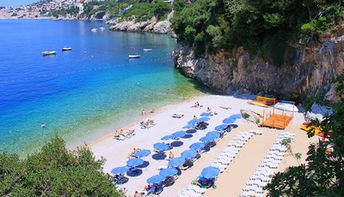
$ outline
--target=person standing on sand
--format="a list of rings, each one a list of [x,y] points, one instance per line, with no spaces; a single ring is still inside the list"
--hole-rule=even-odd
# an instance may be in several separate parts
[[[169,159],[173,159],[174,157],[174,155],[171,150],[169,153]]]
[[[140,193],[137,191],[135,191],[134,197],[141,197]]]
[[[142,108],[141,114],[143,117],[146,113],[144,109],[143,110]]]

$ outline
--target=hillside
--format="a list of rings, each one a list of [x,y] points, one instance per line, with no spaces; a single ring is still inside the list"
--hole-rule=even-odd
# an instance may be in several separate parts
[[[324,94],[332,88],[331,82],[343,71],[343,47],[341,35],[341,27],[343,12],[341,1],[288,1],[278,0],[270,1],[232,0],[228,1],[200,0],[192,2],[181,0],[175,0],[174,5],[175,16],[172,21],[172,25],[177,36],[180,47],[175,52],[176,67],[180,68],[185,75],[194,78],[223,93],[236,91],[260,94],[268,94],[284,98],[299,99],[304,98],[308,95]]]
[[[160,33],[170,33],[172,32],[170,20],[172,16],[172,8],[171,1],[157,0],[138,1],[136,0],[128,0],[117,3],[112,9],[111,12],[112,16],[114,16],[112,20],[108,21],[111,30],[120,31],[140,31]]]

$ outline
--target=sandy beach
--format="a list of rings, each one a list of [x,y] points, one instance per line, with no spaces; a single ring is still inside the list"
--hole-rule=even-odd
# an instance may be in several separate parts
[[[129,155],[133,148],[149,149],[153,152],[153,143],[162,142],[161,138],[164,136],[183,129],[194,116],[200,117],[200,114],[206,111],[208,106],[214,112],[218,115],[210,116],[209,125],[206,130],[199,130],[195,133],[193,133],[191,138],[181,139],[182,145],[178,147],[173,147],[172,151],[176,157],[182,152],[189,149],[188,147],[194,142],[198,142],[201,137],[205,136],[207,132],[213,131],[216,126],[221,125],[223,120],[235,114],[240,114],[240,109],[252,110],[262,114],[267,113],[273,109],[246,104],[251,99],[244,96],[231,96],[205,95],[177,104],[166,106],[149,115],[141,117],[143,121],[149,118],[154,120],[156,125],[148,129],[141,129],[139,122],[132,123],[125,128],[128,129],[135,129],[136,134],[132,137],[122,141],[118,141],[113,138],[113,132],[94,141],[88,145],[93,151],[97,158],[105,158],[104,172],[109,173],[115,167],[125,166]],[[172,186],[165,187],[160,196],[176,196],[190,185],[191,181],[196,179],[200,174],[202,169],[210,165],[220,153],[235,136],[241,132],[252,130],[258,130],[263,132],[263,134],[254,136],[241,150],[238,155],[224,172],[220,174],[215,183],[216,189],[209,189],[205,192],[205,196],[239,196],[246,183],[272,145],[278,135],[282,132],[290,132],[296,134],[295,138],[291,145],[293,153],[302,153],[301,163],[305,161],[308,144],[316,141],[316,138],[309,139],[306,133],[298,128],[304,122],[303,113],[294,113],[294,117],[292,121],[285,130],[280,130],[258,127],[254,124],[242,119],[240,119],[235,122],[238,126],[218,141],[216,146],[212,148],[208,152],[202,153],[200,158],[194,162],[194,166],[182,173]],[[166,168],[168,163],[167,159],[159,160],[154,159],[150,156],[143,158],[149,164],[144,168],[142,168],[142,174],[134,177],[128,175],[129,181],[117,187],[125,189],[127,196],[132,196],[137,191],[141,191],[146,184],[146,180],[152,176],[159,174],[159,168]],[[291,155],[286,155],[283,159],[277,170],[281,171],[289,166],[298,165],[298,161]],[[175,113],[185,115],[179,119],[170,117]],[[192,108],[195,102],[199,102],[204,107],[198,108]],[[231,107],[231,109],[224,109],[219,106]]]

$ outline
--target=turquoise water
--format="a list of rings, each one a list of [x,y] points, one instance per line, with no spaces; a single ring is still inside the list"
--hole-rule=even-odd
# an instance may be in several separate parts
[[[57,133],[63,137],[69,142],[76,140],[82,141],[106,125],[119,125],[133,120],[138,117],[141,109],[149,109],[185,99],[201,94],[197,89],[194,84],[174,70],[170,52],[176,45],[176,41],[169,36],[143,33],[131,33],[103,31],[91,32],[91,28],[105,26],[103,22],[60,21],[38,20],[0,20],[0,149],[11,152],[24,153],[34,150]],[[57,55],[53,57],[42,57],[41,52],[45,50],[57,50]],[[131,53],[137,53],[141,55],[140,59],[130,60],[126,57]],[[69,52],[61,52],[61,48],[66,46],[74,48]],[[152,48],[153,52],[143,52],[142,48]],[[42,123],[46,124],[46,128],[41,128]]]

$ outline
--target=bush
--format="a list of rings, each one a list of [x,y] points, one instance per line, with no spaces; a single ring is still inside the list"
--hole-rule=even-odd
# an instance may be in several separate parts
[[[102,172],[102,166],[105,160],[96,160],[90,150],[85,147],[79,148],[74,151],[68,151],[65,147],[64,141],[59,137],[54,137],[50,142],[43,146],[41,150],[35,154],[29,155],[26,159],[20,160],[17,154],[0,153],[0,195],[3,196],[121,196],[121,193],[117,191],[110,176]]]

